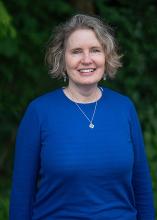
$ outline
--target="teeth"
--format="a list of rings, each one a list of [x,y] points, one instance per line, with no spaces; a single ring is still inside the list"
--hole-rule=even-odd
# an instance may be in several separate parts
[[[84,71],[84,73],[93,72],[95,70],[93,69],[80,69],[82,70],[78,70],[83,73]]]

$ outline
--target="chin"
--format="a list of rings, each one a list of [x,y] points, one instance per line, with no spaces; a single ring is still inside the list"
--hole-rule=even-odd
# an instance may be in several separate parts
[[[82,83],[87,84],[95,84],[100,83],[98,82],[102,79],[100,78],[88,78],[83,80],[82,79]]]
[[[83,85],[93,85],[98,84],[100,80],[84,80],[79,82],[78,83],[78,84]]]

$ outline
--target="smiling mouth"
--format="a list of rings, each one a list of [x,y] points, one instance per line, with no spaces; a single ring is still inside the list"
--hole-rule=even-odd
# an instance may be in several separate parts
[[[86,69],[80,69],[79,72],[82,73],[90,73],[95,71],[97,69],[95,68],[90,68]]]

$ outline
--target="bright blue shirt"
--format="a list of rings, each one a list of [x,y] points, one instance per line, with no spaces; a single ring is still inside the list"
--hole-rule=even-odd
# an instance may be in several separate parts
[[[97,108],[93,122],[95,126],[93,129],[89,128],[89,122],[77,107],[75,103],[66,97],[62,89],[58,89],[42,96],[31,102],[27,109],[19,127],[17,137],[12,191],[10,205],[10,220],[118,220],[154,220],[154,214],[151,181],[149,171],[144,150],[144,145],[141,130],[135,108],[129,98],[104,87],[102,96],[98,101]],[[96,103],[89,103],[79,105],[90,119]]]

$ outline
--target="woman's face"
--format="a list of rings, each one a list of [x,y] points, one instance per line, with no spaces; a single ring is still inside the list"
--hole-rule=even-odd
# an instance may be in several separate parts
[[[67,41],[65,53],[65,63],[67,74],[69,78],[69,85],[77,86],[81,85],[96,85],[102,78],[104,74],[105,68],[105,55],[104,50],[98,39],[93,31],[88,29],[79,29],[75,31],[69,36],[69,37]]]

